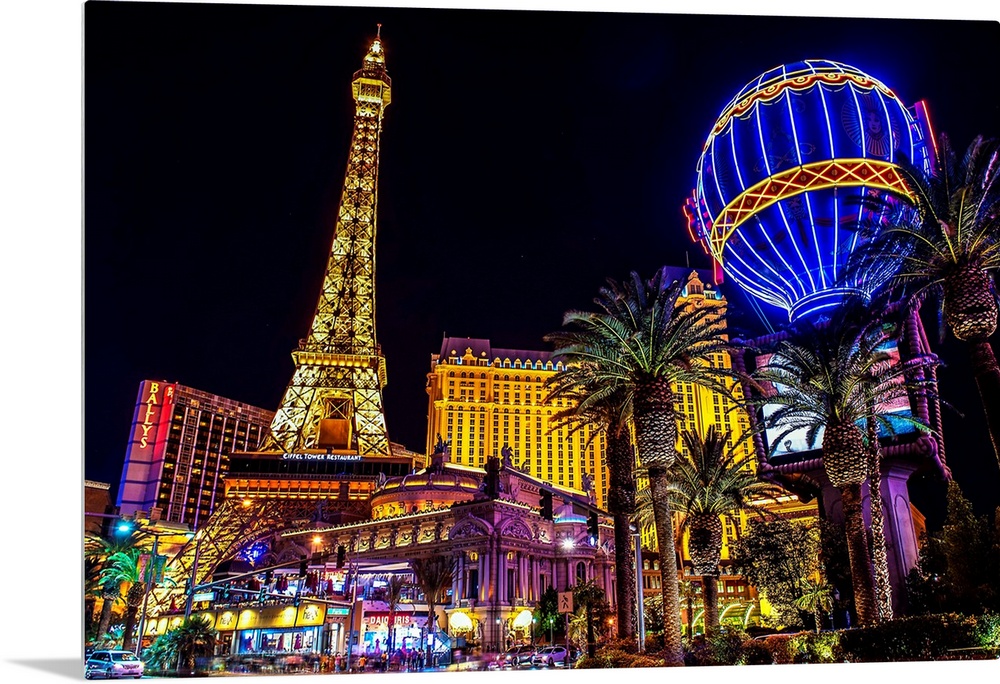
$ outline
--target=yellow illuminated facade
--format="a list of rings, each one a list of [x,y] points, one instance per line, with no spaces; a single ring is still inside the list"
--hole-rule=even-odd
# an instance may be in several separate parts
[[[587,426],[574,434],[564,427],[549,433],[553,415],[570,404],[564,399],[546,402],[545,381],[564,367],[547,352],[494,348],[487,339],[449,337],[444,339],[440,352],[432,355],[426,390],[429,394],[427,453],[431,453],[439,435],[449,442],[452,463],[482,468],[489,456],[502,456],[506,445],[510,450],[510,466],[547,482],[583,491],[586,486],[584,474],[592,478],[596,505],[605,508],[608,478],[603,461],[605,442],[604,435]]]

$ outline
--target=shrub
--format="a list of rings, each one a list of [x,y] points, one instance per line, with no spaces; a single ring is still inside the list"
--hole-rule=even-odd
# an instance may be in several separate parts
[[[976,624],[973,630],[973,635],[974,645],[992,651],[997,655],[996,651],[1000,650],[1000,614],[992,613],[988,613],[978,617]]]
[[[805,632],[793,635],[787,642],[787,650],[791,654],[793,662],[824,663],[844,662],[845,656],[841,644],[841,631],[815,633],[811,632]]]
[[[754,665],[773,664],[774,660],[771,652],[764,644],[759,641],[749,640],[744,643],[742,649],[741,664],[750,665]]]
[[[646,655],[636,655],[632,660],[628,667],[661,667],[665,666],[665,660]]]
[[[647,634],[645,639],[644,650],[647,652],[657,652],[663,650],[665,646],[664,642],[663,635],[658,633],[659,634]]]
[[[773,663],[778,664],[787,664],[793,662],[793,654],[789,647],[789,642],[796,635],[792,634],[772,634],[763,639],[752,642],[759,644],[769,652]]]
[[[906,617],[881,624],[842,632],[841,646],[848,659],[857,662],[890,662],[939,659],[946,657],[952,649],[966,649],[997,642],[1000,629],[999,621],[992,615],[968,617],[952,613]]]
[[[685,664],[693,666],[714,665],[734,665],[740,662],[744,643],[747,639],[744,632],[732,628],[724,627],[717,632],[706,636],[698,635],[692,640],[685,650]]]
[[[608,649],[602,648],[597,651],[594,657],[583,657],[575,664],[575,669],[621,668],[624,667],[629,667],[636,656],[620,649]]]
[[[637,653],[637,643],[636,639],[622,639],[615,638],[611,639],[605,639],[600,641],[600,649],[609,651],[612,650],[618,650],[633,654]]]

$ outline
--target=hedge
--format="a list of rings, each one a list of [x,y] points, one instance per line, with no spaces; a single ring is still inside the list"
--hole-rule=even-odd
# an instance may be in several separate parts
[[[717,634],[696,637],[685,644],[685,664],[691,666],[712,666],[804,663],[883,662],[993,658],[1000,656],[1000,615],[990,613],[972,616],[950,613],[907,617],[874,626],[816,633],[773,634],[763,638],[751,639],[743,632],[723,627]],[[581,659],[575,667],[587,668],[664,667],[665,659],[657,652],[635,653],[634,643],[615,641],[600,648],[595,657]]]

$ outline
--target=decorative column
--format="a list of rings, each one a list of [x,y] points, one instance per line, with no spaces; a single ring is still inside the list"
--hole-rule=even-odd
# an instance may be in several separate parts
[[[479,576],[480,580],[479,587],[479,602],[484,603],[489,599],[489,569],[490,563],[487,562],[489,554],[480,550],[479,557]]]
[[[497,605],[507,603],[507,561],[506,552],[498,545],[498,564],[497,593]]]
[[[464,588],[466,580],[465,573],[465,553],[460,551],[457,555],[455,588],[453,592],[453,605],[456,607],[460,606],[463,598],[464,600]]]

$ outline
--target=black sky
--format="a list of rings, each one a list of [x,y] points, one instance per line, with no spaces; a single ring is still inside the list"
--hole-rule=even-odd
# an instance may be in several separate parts
[[[681,206],[690,192],[702,143],[720,110],[744,84],[771,66],[807,58],[827,58],[854,65],[890,85],[907,105],[926,98],[936,127],[964,146],[975,134],[1000,135],[1000,23],[979,21],[831,19],[452,10],[88,2],[84,7],[84,387],[85,477],[118,485],[138,386],[144,378],[162,378],[274,410],[293,371],[290,352],[308,329],[327,259],[352,125],[351,78],[380,22],[393,89],[383,128],[379,194],[377,332],[389,365],[385,404],[391,440],[421,450],[426,428],[425,375],[444,335],[490,338],[497,347],[545,349],[542,335],[559,327],[565,309],[587,307],[604,278],[649,273],[663,264],[707,267],[705,255],[687,237]],[[1000,504],[1000,477],[961,349],[945,345],[942,392],[966,417],[947,416],[948,460],[959,483],[983,513]],[[915,482],[914,500],[937,522],[942,485]],[[737,307],[744,301],[730,282],[722,289]]]

